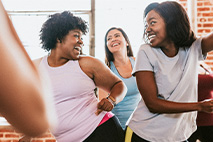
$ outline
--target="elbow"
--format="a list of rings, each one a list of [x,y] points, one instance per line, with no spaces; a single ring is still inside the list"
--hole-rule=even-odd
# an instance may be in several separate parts
[[[55,112],[51,112],[50,114],[50,109],[48,113],[44,113],[40,115],[37,115],[33,117],[31,122],[27,124],[29,125],[25,127],[22,132],[28,136],[32,137],[36,137],[41,136],[46,133],[51,131],[55,131],[55,127],[56,128],[58,124],[58,120],[56,115]]]
[[[149,111],[152,113],[159,113],[159,112],[152,108],[149,108]]]
[[[154,104],[149,104],[147,103],[146,105],[148,109],[151,113],[160,113],[158,107]]]
[[[31,125],[31,128],[29,125],[27,129],[22,130],[22,132],[26,135],[30,137],[36,137],[41,136],[47,132],[48,132],[49,128],[49,126],[48,122],[44,120],[45,121],[38,123],[33,123],[35,124]]]
[[[128,89],[127,89],[126,85],[122,82],[123,94],[122,92],[121,99],[123,100],[126,95]]]
[[[120,83],[120,87],[119,87],[121,90],[121,95],[120,96],[116,98],[116,103],[118,103],[122,101],[126,95],[127,91],[128,90],[126,86],[123,82],[122,80]]]
[[[25,134],[30,137],[38,137],[43,135],[48,132],[48,129],[44,128],[46,129],[39,129],[35,130],[32,132],[26,132]]]

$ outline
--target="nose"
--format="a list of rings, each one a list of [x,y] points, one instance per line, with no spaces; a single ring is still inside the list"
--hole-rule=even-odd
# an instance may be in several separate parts
[[[82,39],[78,39],[77,43],[81,45],[83,45],[83,40]]]
[[[80,45],[81,49],[84,45],[82,40],[78,40],[77,43]]]
[[[145,29],[145,33],[149,33],[151,30],[150,26],[148,25],[146,25]]]
[[[115,38],[117,37],[113,37],[112,36],[111,41],[115,41]]]

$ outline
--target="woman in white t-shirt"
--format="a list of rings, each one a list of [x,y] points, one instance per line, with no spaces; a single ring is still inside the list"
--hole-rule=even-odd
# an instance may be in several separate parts
[[[177,142],[186,141],[196,129],[196,119],[197,111],[207,112],[209,113],[213,112],[213,100],[210,100],[201,102],[197,102],[197,88],[198,66],[199,60],[204,60],[207,53],[213,49],[213,33],[205,37],[196,39],[192,30],[191,31],[189,20],[186,12],[182,6],[176,2],[165,2],[161,3],[153,3],[147,6],[144,12],[145,26],[144,38],[145,38],[148,44],[142,45],[139,50],[136,59],[136,63],[133,70],[133,73],[136,77],[138,87],[142,97],[137,108],[130,119],[128,125],[126,132],[126,137],[125,141],[140,142],[145,142],[149,141],[156,142]]]

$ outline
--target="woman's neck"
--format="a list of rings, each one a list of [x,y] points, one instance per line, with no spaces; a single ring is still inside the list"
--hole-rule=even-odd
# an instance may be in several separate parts
[[[129,62],[129,57],[126,55],[117,55],[119,54],[116,55],[115,53],[114,57],[114,61],[113,62],[115,66],[122,66],[128,64],[129,64],[130,60]]]
[[[61,66],[65,64],[69,61],[69,59],[63,58],[57,54],[56,53],[54,50],[55,49],[51,50],[51,51],[47,59],[48,61],[49,66],[56,67]]]
[[[179,48],[177,48],[173,42],[168,43],[166,46],[163,47],[160,47],[164,54],[169,57],[173,57],[177,55]]]

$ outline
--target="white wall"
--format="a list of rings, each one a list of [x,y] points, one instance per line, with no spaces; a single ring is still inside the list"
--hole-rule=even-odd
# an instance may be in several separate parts
[[[139,47],[143,42],[142,35],[143,37],[143,12],[146,6],[150,3],[156,1],[156,0],[96,0],[96,12],[95,10],[96,22],[95,42],[96,46],[95,51],[95,56],[103,61],[105,56],[104,49],[104,37],[107,30],[113,26],[120,27],[126,32],[130,40],[133,50],[135,56]],[[39,33],[41,26],[47,18],[47,15],[40,16],[34,15],[12,15],[11,18],[16,30],[26,49],[32,59],[38,58],[47,54],[41,47],[39,37]],[[90,4],[90,0],[29,0],[2,0],[6,10],[29,10],[53,10],[57,11],[70,10],[89,10],[91,5]],[[89,54],[89,35],[88,33],[84,39],[85,48],[82,49],[85,54]],[[78,15],[87,21],[89,20],[89,15]],[[159,3],[164,0],[157,0]]]

